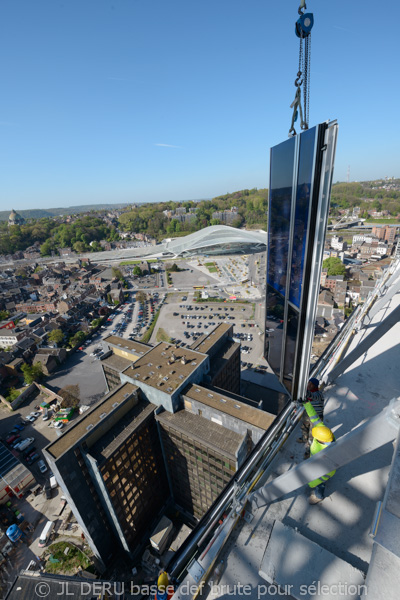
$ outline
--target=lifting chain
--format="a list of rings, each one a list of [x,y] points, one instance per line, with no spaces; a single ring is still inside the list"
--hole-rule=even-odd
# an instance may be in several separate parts
[[[306,5],[305,0],[301,0],[298,12],[300,17],[296,23],[296,34],[300,41],[299,56],[299,63],[297,77],[294,83],[296,89],[295,98],[290,106],[293,110],[291,125],[289,132],[289,136],[297,135],[294,124],[297,120],[300,111],[300,127],[303,131],[308,129],[309,109],[310,68],[311,50],[311,31],[313,24],[313,15],[310,13],[305,14]],[[302,86],[303,96],[301,93]]]

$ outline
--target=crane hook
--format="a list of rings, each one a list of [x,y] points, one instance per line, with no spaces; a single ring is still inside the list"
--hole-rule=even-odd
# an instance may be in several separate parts
[[[306,2],[305,0],[301,0],[300,5],[298,9],[298,13],[299,15],[303,15],[307,7],[306,6]]]

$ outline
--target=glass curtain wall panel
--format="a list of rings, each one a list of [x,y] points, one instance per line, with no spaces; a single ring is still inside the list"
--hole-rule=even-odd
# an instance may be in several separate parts
[[[336,123],[323,123],[271,148],[270,174],[266,303],[265,344],[265,358],[293,398],[304,394],[313,334],[315,316],[329,203],[337,128]],[[309,315],[314,314],[312,323]]]

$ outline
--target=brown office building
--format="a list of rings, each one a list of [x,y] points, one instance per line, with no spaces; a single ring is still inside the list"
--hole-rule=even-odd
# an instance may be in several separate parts
[[[200,519],[212,504],[241,465],[251,450],[274,420],[274,416],[248,405],[227,393],[192,384],[187,387],[182,394],[184,409],[172,414],[165,411],[156,415],[156,420],[160,425],[163,448],[175,503],[186,511]]]
[[[222,324],[187,349],[162,342],[154,347],[115,336],[105,338],[110,350],[102,358],[103,371],[110,391],[104,399],[67,428],[64,434],[43,451],[100,565],[108,564],[119,539],[120,545],[131,557],[170,501],[198,520],[223,490],[275,417],[250,405],[236,393],[240,382],[240,344],[232,341],[233,329],[230,324]]]
[[[154,416],[155,406],[142,398],[136,386],[126,383],[111,393],[91,410],[87,412],[57,440],[45,448],[44,454],[98,561],[100,567],[111,560],[118,539],[125,551],[132,554],[147,528],[151,528],[170,496],[158,432]]]

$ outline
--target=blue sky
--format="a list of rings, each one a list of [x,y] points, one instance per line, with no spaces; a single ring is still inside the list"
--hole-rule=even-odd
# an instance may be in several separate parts
[[[0,8],[1,93],[0,98],[0,205],[2,210],[52,207],[94,203],[180,200],[206,198],[245,188],[268,187],[269,148],[287,138],[298,62],[298,40],[293,32],[299,0],[201,0],[2,0]],[[326,0],[308,0],[307,10],[314,13],[315,23],[312,35],[310,126],[328,119],[339,119],[339,133],[334,181],[345,181],[349,164],[351,181],[400,175],[399,106],[400,99],[399,44],[400,2],[389,0],[379,7],[370,0],[333,3]]]

